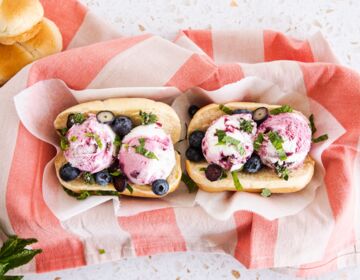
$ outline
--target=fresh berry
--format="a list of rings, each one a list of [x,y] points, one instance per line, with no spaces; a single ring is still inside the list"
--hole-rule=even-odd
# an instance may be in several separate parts
[[[95,174],[95,177],[96,183],[102,186],[104,186],[110,183],[112,179],[112,177],[106,169]]]
[[[269,115],[268,109],[265,107],[260,107],[253,111],[252,116],[253,120],[259,125],[267,119]]]
[[[75,114],[69,114],[67,120],[67,127],[68,129],[72,127],[75,123],[75,119],[74,118]]]
[[[152,191],[157,195],[162,195],[166,194],[169,190],[169,185],[167,181],[163,179],[157,179],[159,180],[155,180],[152,184]]]
[[[109,111],[101,111],[97,113],[96,117],[98,122],[106,124],[110,124],[114,119],[115,117],[113,113]]]
[[[191,133],[189,137],[189,145],[194,148],[200,149],[201,147],[202,141],[205,135],[206,134],[202,131],[195,131]]]
[[[244,171],[248,173],[255,173],[259,171],[262,167],[262,163],[259,156],[256,154],[252,154],[252,155],[245,164],[243,168],[243,172]]]
[[[188,109],[188,113],[191,118],[192,118],[199,109],[199,107],[195,105],[191,105]]]
[[[113,177],[113,182],[114,186],[117,191],[122,192],[126,189],[127,184],[127,180],[125,176],[124,175],[120,175],[120,176]]]
[[[112,173],[118,171],[120,169],[119,162],[118,158],[117,157],[109,167],[108,170],[109,173]]]
[[[204,158],[202,153],[200,149],[192,148],[194,147],[189,147],[186,151],[186,158],[191,161],[195,162],[199,162],[203,160]]]
[[[130,132],[133,127],[133,123],[132,123],[131,119],[125,116],[116,116],[110,125],[112,129],[118,136],[123,137]]]
[[[59,171],[60,178],[64,181],[67,181],[65,182],[71,181],[75,179],[80,175],[81,171],[77,168],[74,167],[69,164],[71,163],[67,163],[61,167]]]
[[[215,164],[211,164],[206,168],[205,172],[206,178],[210,181],[215,181],[221,178],[222,174],[223,174],[223,170],[219,165]]]
[[[232,114],[252,114],[252,111],[251,110],[243,109],[236,109],[234,110],[233,110]]]

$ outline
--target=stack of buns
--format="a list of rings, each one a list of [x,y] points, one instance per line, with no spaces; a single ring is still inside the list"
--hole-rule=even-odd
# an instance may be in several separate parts
[[[44,10],[39,0],[0,0],[0,86],[2,85],[20,70],[24,66],[36,60],[54,53],[61,51],[62,47],[62,39],[61,34],[57,26],[50,20],[44,17]]]

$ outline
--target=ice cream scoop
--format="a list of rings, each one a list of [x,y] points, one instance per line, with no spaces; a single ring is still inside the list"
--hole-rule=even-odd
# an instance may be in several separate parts
[[[210,163],[217,164],[226,170],[232,171],[241,169],[242,167],[253,152],[253,143],[255,136],[257,124],[252,119],[252,115],[248,113],[240,113],[242,114],[226,115],[221,117],[214,121],[207,130],[204,138],[202,141],[202,149],[205,159]]]
[[[89,114],[87,119],[81,124],[74,124],[69,130],[66,135],[69,145],[69,147],[63,152],[66,159],[72,166],[84,171],[95,173],[109,167],[113,159],[115,134],[108,125],[100,123],[97,120],[95,114]]]
[[[165,133],[160,124],[156,123],[157,124],[144,125],[138,126],[132,130],[123,138],[121,148],[118,156],[120,165],[120,168],[131,182],[139,185],[152,184],[155,180],[162,179],[166,179],[172,171],[176,163],[174,148],[170,136]]]
[[[270,115],[268,119],[259,126],[257,134],[257,140],[260,133],[261,134],[260,139],[263,135],[263,139],[258,151],[261,161],[266,165],[272,168],[276,168],[276,166],[284,166],[290,169],[300,166],[304,161],[311,147],[311,131],[307,119],[301,115],[296,113],[283,113],[276,115]]]

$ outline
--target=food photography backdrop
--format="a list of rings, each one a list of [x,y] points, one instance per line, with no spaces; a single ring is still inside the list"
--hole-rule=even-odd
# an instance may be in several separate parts
[[[289,1],[257,1],[225,0],[217,1],[193,0],[141,1],[121,0],[81,0],[90,10],[120,34],[124,36],[130,36],[151,33],[173,41],[180,30],[199,29],[217,30],[256,29],[272,29],[301,40],[321,32],[329,44],[337,59],[343,65],[360,71],[360,1]],[[229,255],[189,252],[187,253],[176,253],[124,259],[111,263],[107,263],[63,271],[59,271],[35,275],[26,275],[24,279],[32,280],[39,279],[176,279],[294,279],[294,276],[289,276],[269,269],[255,270],[247,270]],[[360,279],[360,268],[353,267],[308,279]]]

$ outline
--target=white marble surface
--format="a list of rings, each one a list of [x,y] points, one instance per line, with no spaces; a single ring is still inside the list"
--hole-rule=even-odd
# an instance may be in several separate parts
[[[360,70],[360,0],[354,0],[295,0],[254,0],[155,0],[80,0],[97,14],[112,24],[124,35],[130,35],[148,32],[160,35],[170,39],[174,38],[179,29],[199,29],[208,28],[219,29],[252,28],[265,28],[278,30],[299,38],[303,38],[318,31],[322,32],[343,64]],[[270,270],[260,270],[248,271],[231,257],[217,254],[191,253],[178,253],[155,256],[121,260],[116,262],[64,271],[54,272],[45,274],[25,276],[25,280],[43,280],[47,279],[66,280],[74,279],[83,280],[108,279],[237,279],[293,279],[293,277],[285,276]],[[360,268],[350,268],[312,279],[360,279]]]

